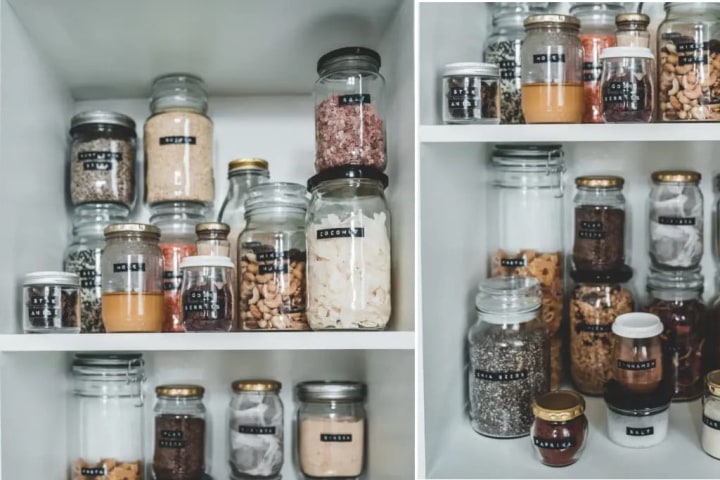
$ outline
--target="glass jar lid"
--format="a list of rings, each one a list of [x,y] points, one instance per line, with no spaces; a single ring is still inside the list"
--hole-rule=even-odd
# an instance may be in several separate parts
[[[607,47],[602,50],[599,57],[601,60],[615,58],[643,58],[653,60],[654,56],[649,48],[621,46],[622,47]]]
[[[79,113],[73,116],[71,120],[71,126],[70,133],[73,134],[78,127],[91,124],[102,124],[120,126],[131,130],[134,136],[136,125],[133,119],[126,115],[117,112],[98,110],[94,111],[88,111]]]
[[[300,401],[314,402],[337,401],[363,401],[367,393],[367,388],[365,384],[360,382],[330,381],[306,381],[297,385],[297,394]]]
[[[258,379],[254,380],[237,380],[231,383],[233,391],[238,392],[279,392],[282,386],[281,382],[271,380]]]
[[[620,284],[629,282],[633,276],[633,269],[627,265],[624,265],[617,270],[605,272],[597,272],[585,270],[571,270],[570,275],[575,282],[581,284],[593,284],[597,285],[604,284]]]
[[[173,73],[160,76],[153,81],[152,88],[152,96],[150,107],[152,112],[162,111],[168,109],[181,109],[196,110],[205,113],[207,110],[207,93],[205,85],[202,79],[198,76],[185,73]]]
[[[648,26],[650,22],[650,18],[648,15],[640,13],[624,13],[618,14],[615,18],[615,22],[617,27],[629,27],[635,25],[644,29]]]
[[[229,225],[225,223],[219,222],[202,222],[196,225],[195,230],[198,235],[205,234],[217,234],[221,236],[227,237],[231,229]]]
[[[491,63],[473,62],[459,62],[455,63],[446,64],[443,69],[443,77],[460,76],[474,76],[499,77],[499,67],[496,65]]]
[[[41,271],[39,272],[33,272],[25,275],[24,286],[43,285],[66,286],[73,287],[80,287],[80,279],[78,274],[58,271]]]
[[[575,184],[579,187],[603,189],[613,189],[622,188],[624,184],[624,178],[617,176],[580,176],[575,179]]]
[[[715,396],[720,397],[720,370],[713,370],[708,373],[705,378],[705,382],[707,386],[709,393]]]
[[[229,257],[213,255],[194,255],[185,257],[181,262],[180,267],[182,269],[207,267],[235,268],[235,265]]]
[[[100,228],[101,233],[109,224],[124,220],[128,217],[130,210],[126,205],[117,203],[85,203],[74,207],[72,220],[74,233],[79,228],[87,227]]]
[[[317,73],[322,76],[329,71],[333,70],[341,66],[345,66],[349,68],[356,67],[361,67],[368,68],[376,72],[379,71],[381,64],[381,58],[378,52],[372,49],[364,47],[345,47],[333,50],[320,57],[317,63]]]
[[[388,176],[376,168],[357,165],[348,165],[329,168],[311,177],[307,183],[307,190],[312,191],[322,183],[327,181],[345,179],[364,179],[375,180],[381,183],[384,189],[388,186]]]
[[[505,316],[532,312],[541,308],[542,298],[539,280],[532,277],[520,276],[500,276],[487,278],[480,283],[475,302],[477,312]],[[518,316],[516,323],[530,321],[532,317]],[[502,323],[507,323],[508,319],[504,317]]]
[[[603,16],[610,15],[614,17],[618,12],[622,12],[624,8],[622,3],[618,2],[578,2],[571,6],[569,10],[569,14],[579,17],[583,17],[595,15],[599,15]]]
[[[495,167],[516,171],[535,171],[539,172],[554,171],[560,171],[564,170],[563,154],[562,145],[556,144],[541,145],[531,144],[496,144],[493,150],[492,162]]]
[[[246,212],[245,213],[246,219],[253,211],[263,208],[271,208],[294,209],[302,211],[307,211],[308,199],[306,187],[300,184],[285,182],[268,182],[256,185],[249,190],[245,205]]]
[[[636,312],[618,315],[612,325],[612,332],[616,335],[626,338],[638,339],[651,338],[660,335],[664,329],[661,321],[658,316],[648,313]]]
[[[142,354],[136,353],[108,354],[96,353],[79,353],[74,355],[73,366],[74,373],[86,375],[98,375],[104,377],[114,378],[121,377],[134,377],[143,375],[144,365]]]
[[[533,414],[540,419],[552,422],[567,422],[583,414],[585,410],[585,401],[582,395],[574,391],[568,390],[560,390],[548,392],[536,398],[533,403]]]
[[[203,387],[198,385],[184,384],[176,384],[174,385],[161,385],[156,387],[155,391],[157,396],[162,397],[178,397],[182,398],[195,397],[203,398],[205,389]]]
[[[160,229],[150,224],[136,223],[119,223],[108,226],[104,230],[104,234],[106,238],[108,238],[131,234],[140,235],[146,235],[159,240],[160,236]]]
[[[687,299],[696,298],[703,292],[704,286],[704,276],[698,271],[667,271],[656,269],[651,269],[647,279],[647,290],[651,295],[664,300]]]
[[[544,26],[566,28],[575,30],[579,30],[580,26],[580,22],[575,16],[560,14],[540,14],[528,16],[524,21],[524,25],[526,29]]]
[[[261,158],[240,158],[232,160],[228,163],[228,175],[230,176],[234,173],[240,172],[248,170],[254,170],[258,169],[267,171],[269,168],[269,162]]]
[[[694,171],[670,170],[658,171],[652,173],[651,177],[654,182],[659,183],[680,183],[699,184],[701,177],[701,173]]]

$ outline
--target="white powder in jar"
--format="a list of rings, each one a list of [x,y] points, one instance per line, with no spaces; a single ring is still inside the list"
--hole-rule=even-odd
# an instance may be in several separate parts
[[[610,440],[619,445],[632,448],[645,448],[657,445],[663,441],[667,434],[669,419],[669,407],[661,412],[652,415],[636,416],[622,414],[607,407],[608,429],[608,433]]]
[[[703,413],[703,422],[701,440],[703,450],[708,454],[716,458],[720,459],[720,400],[714,399],[710,399],[705,402]]]
[[[307,476],[323,478],[348,477],[353,478],[358,476],[362,473],[364,461],[364,434],[365,424],[364,420],[350,417],[338,418],[309,417],[301,420],[299,426],[299,459],[302,472]]]

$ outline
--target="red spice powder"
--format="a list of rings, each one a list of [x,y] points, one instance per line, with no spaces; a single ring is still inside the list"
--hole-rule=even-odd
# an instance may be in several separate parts
[[[616,45],[616,35],[588,34],[581,34],[579,37],[583,47],[584,52],[583,63],[583,74],[585,98],[585,107],[583,117],[583,123],[603,123],[602,114],[602,95],[600,87],[600,81],[602,64],[600,60],[600,55],[603,49],[608,47],[612,47]]]
[[[180,265],[183,259],[188,256],[193,256],[197,254],[195,244],[161,243],[160,246],[164,260],[163,284],[164,296],[165,315],[162,332],[184,332],[180,291],[182,277],[180,269]]]

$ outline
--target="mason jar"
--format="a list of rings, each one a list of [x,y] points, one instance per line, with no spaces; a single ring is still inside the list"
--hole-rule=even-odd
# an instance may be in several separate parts
[[[296,389],[299,402],[297,417],[297,437],[299,466],[302,474],[309,478],[358,479],[364,474],[366,465],[366,452],[367,422],[364,404],[367,393],[366,384],[358,382],[333,382],[309,381],[298,384]]]
[[[665,377],[661,335],[664,330],[662,322],[658,316],[650,313],[626,313],[617,317],[612,325],[612,331],[614,335],[612,365],[612,379],[629,393],[636,394],[648,394],[662,388],[662,383]]]
[[[68,423],[68,450],[70,454],[70,479],[83,480],[90,478],[140,480],[144,478],[144,425],[143,421],[145,372],[142,355],[133,353],[113,354],[84,353],[75,354],[72,367],[71,419]]]
[[[616,32],[615,34],[617,47],[629,47],[650,48],[650,34],[647,30],[650,20],[650,16],[640,13],[621,13],[615,17]]]
[[[443,124],[498,124],[500,120],[499,68],[495,64],[475,62],[448,63],[443,69],[442,84],[442,100]]]
[[[550,390],[550,368],[549,337],[540,319],[541,297],[539,282],[535,278],[519,276],[488,278],[481,282],[475,302],[477,321],[468,331],[469,353],[469,404],[471,425],[476,432],[489,437],[511,438],[529,435],[533,422],[532,402],[535,398]]]
[[[524,21],[526,36],[522,44],[522,110],[527,123],[581,123],[584,110],[583,67],[583,48],[578,37],[580,23],[577,18],[567,15],[545,14],[528,16]]]
[[[135,223],[113,224],[104,229],[106,245],[102,255],[102,317],[106,332],[161,332],[164,314],[163,295],[163,260],[159,244],[160,230],[152,225]]]
[[[230,226],[224,223],[216,222],[204,222],[196,224],[195,231],[197,236],[196,249],[198,255],[213,255],[217,256],[230,257],[230,242],[227,237],[230,232]]]
[[[387,163],[385,133],[384,92],[385,80],[379,71],[381,64],[381,57],[376,51],[362,47],[344,47],[325,54],[318,60],[317,67],[318,78],[314,86],[316,150],[315,168],[318,173],[330,167],[349,165],[360,165],[384,170]]]
[[[152,86],[152,96],[150,104],[152,115],[147,119],[144,129],[145,163],[145,201],[149,204],[171,201],[189,201],[212,204],[214,196],[213,157],[213,122],[207,115],[208,102],[206,89],[203,80],[196,76],[182,73],[164,75],[155,79]]]
[[[602,63],[602,78],[600,86],[602,103],[602,119],[607,123],[648,123],[652,121],[654,116],[654,95],[655,91],[654,56],[649,48],[623,47],[610,47],[603,50],[600,56]]]
[[[181,263],[182,281],[182,287],[180,296],[183,326],[185,332],[230,331],[235,323],[235,282],[234,265],[229,257],[199,255],[186,257]]]
[[[80,279],[78,275],[74,273],[52,271],[31,272],[24,276],[22,300],[23,304],[23,327],[25,333],[80,333],[80,299],[79,295]]]
[[[242,330],[309,330],[306,315],[306,257],[305,218],[308,202],[306,188],[299,184],[279,182],[269,182],[251,188],[246,204],[246,227],[240,236],[238,246],[240,313],[240,324]]]
[[[703,399],[702,423],[701,444],[704,451],[709,455],[720,460],[720,370],[713,370],[706,375],[705,380],[705,387]]]
[[[333,329],[349,330],[354,329],[382,330],[387,326],[391,312],[391,273],[390,212],[384,193],[389,177],[377,170],[369,167],[347,166],[329,169],[308,179],[308,189],[312,194],[306,217],[305,231],[307,246],[307,282],[308,300],[307,320],[312,330]]]

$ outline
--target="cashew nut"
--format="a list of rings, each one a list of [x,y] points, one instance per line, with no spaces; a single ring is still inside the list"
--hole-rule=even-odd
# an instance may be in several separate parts
[[[673,76],[672,81],[672,85],[671,89],[667,92],[669,96],[672,96],[677,94],[680,86],[677,78]]]

